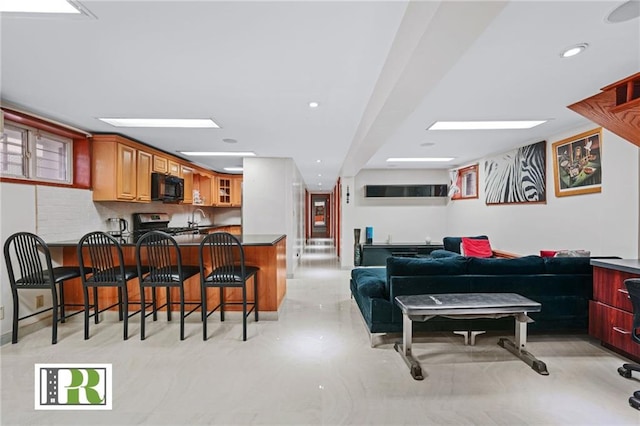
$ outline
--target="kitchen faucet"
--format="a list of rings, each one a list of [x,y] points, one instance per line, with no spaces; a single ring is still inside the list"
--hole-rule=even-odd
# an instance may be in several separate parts
[[[205,212],[202,209],[198,208],[192,212],[191,219],[192,220],[188,221],[188,226],[189,228],[193,227],[197,227],[199,223],[195,221],[195,213],[198,212],[200,213],[202,217],[200,218],[206,218],[207,216]]]

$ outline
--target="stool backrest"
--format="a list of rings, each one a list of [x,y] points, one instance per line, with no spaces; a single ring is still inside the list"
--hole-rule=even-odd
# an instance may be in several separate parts
[[[624,282],[629,294],[633,309],[632,339],[640,344],[640,333],[638,333],[638,329],[640,329],[640,279],[637,278],[633,279],[628,279]]]
[[[28,232],[19,232],[10,236],[6,241],[4,245],[4,255],[11,286],[15,288],[17,284],[19,287],[27,287],[30,285],[42,285],[52,283],[53,275],[53,270],[50,252],[48,247],[44,241],[36,235]],[[17,281],[13,265],[14,258],[17,263],[20,272],[20,276]]]
[[[222,232],[216,232],[207,235],[200,244],[200,261],[201,271],[204,271],[205,267],[209,263],[215,273],[212,277],[214,282],[233,282],[238,273],[239,266],[242,279],[246,276],[245,269],[244,251],[239,239],[230,233]]]
[[[77,252],[82,278],[89,271],[93,271],[92,282],[113,283],[117,282],[125,277],[124,268],[123,251],[119,242],[112,236],[100,231],[96,231],[87,234],[82,237],[77,246]],[[86,270],[85,267],[92,268]]]
[[[136,245],[136,259],[139,276],[142,276],[144,263],[149,267],[149,273],[145,279],[146,282],[153,282],[157,283],[170,282],[174,281],[173,277],[183,277],[182,270],[182,257],[177,243],[173,237],[166,233],[161,231],[151,231],[141,236]]]

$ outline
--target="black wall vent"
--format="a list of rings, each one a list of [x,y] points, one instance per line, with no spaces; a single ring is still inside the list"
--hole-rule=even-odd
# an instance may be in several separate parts
[[[446,197],[448,192],[448,186],[445,184],[432,184],[430,185],[365,185],[365,197]]]

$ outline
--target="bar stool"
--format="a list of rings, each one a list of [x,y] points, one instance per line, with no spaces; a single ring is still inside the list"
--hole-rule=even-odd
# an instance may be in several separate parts
[[[4,245],[4,255],[10,282],[13,301],[12,344],[18,343],[18,321],[52,310],[53,315],[52,322],[52,344],[57,344],[57,321],[64,323],[67,318],[82,312],[81,310],[69,315],[65,315],[65,306],[84,306],[77,304],[64,304],[64,282],[70,279],[81,277],[80,267],[53,267],[49,248],[41,238],[34,234],[27,232],[19,232],[9,236]],[[18,291],[34,289],[46,289],[52,292],[52,306],[22,317],[19,316],[19,304]],[[14,270],[14,259],[19,271],[19,279],[16,275],[17,270]]]
[[[181,253],[177,242],[168,234],[161,231],[151,231],[141,236],[136,245],[136,260],[138,272],[140,286],[141,320],[141,340],[145,340],[145,320],[147,316],[153,315],[153,320],[157,321],[157,309],[167,307],[167,319],[171,322],[171,306],[178,304],[180,308],[180,340],[184,340],[184,319],[199,308],[201,301],[185,301],[184,292],[184,281],[199,273],[199,266],[183,265]],[[166,287],[166,303],[161,306],[157,306],[156,288]],[[145,288],[151,288],[152,312],[146,313],[145,294]],[[171,301],[171,288],[179,288],[180,299],[177,303]],[[185,305],[196,305],[192,310],[185,314]],[[143,277],[144,266],[148,267],[149,273]],[[146,264],[142,265],[145,259]]]
[[[123,251],[120,243],[113,236],[99,231],[86,234],[80,240],[77,246],[77,252],[82,280],[84,300],[84,339],[89,340],[89,318],[93,315],[95,324],[99,324],[99,314],[118,305],[119,318],[124,324],[124,340],[128,340],[128,318],[140,312],[139,310],[129,314],[129,304],[140,304],[140,301],[128,301],[127,281],[138,277],[137,265],[129,266],[124,264]],[[110,306],[99,308],[98,288],[117,287],[118,301]],[[89,305],[89,288],[93,288],[93,304]],[[90,307],[94,308],[94,313],[90,314]],[[91,271],[92,275],[87,278],[86,274]],[[143,267],[143,274],[148,270]],[[85,265],[90,266],[89,270]]]
[[[224,311],[226,305],[242,305],[243,321],[243,341],[247,341],[247,317],[253,312],[257,323],[259,319],[258,310],[257,274],[259,267],[245,265],[244,250],[238,238],[231,234],[224,232],[216,232],[206,236],[201,243],[199,253],[200,267],[203,331],[203,340],[207,340],[207,318],[219,308],[220,310],[221,321],[224,321]],[[220,294],[220,302],[212,311],[207,310],[206,288],[219,288]],[[242,301],[229,302],[225,301],[224,288],[242,288]],[[254,302],[247,300],[247,281],[253,277]],[[206,274],[206,265],[211,265],[212,273]],[[248,312],[247,305],[252,305]]]

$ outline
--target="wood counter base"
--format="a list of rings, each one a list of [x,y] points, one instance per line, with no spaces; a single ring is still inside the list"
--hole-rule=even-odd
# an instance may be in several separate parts
[[[283,300],[286,293],[286,236],[271,245],[244,245],[245,264],[258,267],[258,310],[261,314],[265,312],[264,319],[277,319],[278,309]],[[65,302],[83,304],[82,285],[80,279],[65,281]],[[185,281],[185,301],[201,301],[200,280],[199,274]],[[54,244],[49,245],[53,250],[61,248],[63,255],[63,265],[68,266],[78,266],[76,247],[71,245],[58,245]],[[180,245],[184,265],[199,265],[199,258],[197,245]],[[117,302],[117,288],[100,288],[99,293],[99,304],[104,307]],[[140,300],[139,279],[133,279],[128,282],[128,294],[130,302]],[[135,246],[125,245],[123,250],[125,265],[135,265]],[[207,289],[207,303],[209,307],[216,306],[219,302],[219,289]],[[241,289],[225,289],[225,297],[226,301],[241,301]],[[158,305],[164,304],[166,300],[165,289],[157,289]],[[172,302],[179,300],[179,289],[173,288],[171,295]],[[248,299],[253,300],[253,287],[250,283],[247,288],[248,292]],[[225,310],[233,311],[242,310],[241,306],[230,305]],[[145,294],[146,300],[151,300],[150,289]],[[134,305],[129,308],[132,312],[138,309],[139,305]]]

